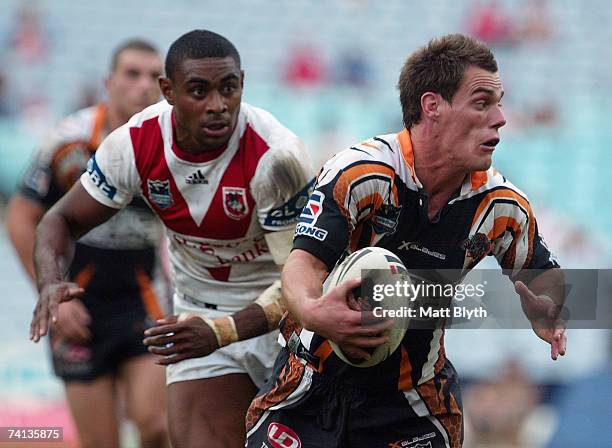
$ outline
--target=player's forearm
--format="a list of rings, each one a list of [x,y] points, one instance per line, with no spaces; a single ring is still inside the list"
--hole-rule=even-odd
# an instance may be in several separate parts
[[[301,250],[296,250],[291,253],[288,259],[283,270],[282,275],[283,295],[289,310],[305,327],[309,321],[308,305],[310,300],[318,299],[322,293],[322,284],[327,272],[324,264],[309,253]]]
[[[527,286],[537,295],[545,295],[551,298],[560,310],[563,306],[565,301],[565,280],[563,270],[558,268],[553,269],[550,269],[543,272],[532,280]]]
[[[218,343],[218,347],[223,347],[235,342],[245,340],[265,334],[278,328],[279,322],[285,311],[285,305],[281,294],[280,281],[276,281],[261,294],[253,304],[233,314],[212,319],[201,316],[200,317],[213,331],[216,337]]]
[[[44,213],[43,207],[17,194],[11,200],[7,209],[6,218],[6,227],[13,246],[28,276],[34,281],[35,279],[35,273],[33,259],[33,255],[36,227],[40,221]]]
[[[34,251],[34,264],[36,273],[37,285],[40,292],[43,285],[53,282],[63,281],[68,272],[69,267],[74,255],[74,251],[76,238],[72,233],[66,219],[59,213],[52,211],[44,216],[37,229],[36,234],[36,241]]]
[[[33,282],[35,280],[35,272],[33,260],[34,243],[36,228],[36,224],[9,214],[8,213],[6,221],[7,231],[13,246],[26,272]]]
[[[241,341],[262,335],[268,333],[271,329],[266,318],[266,316],[262,308],[256,304],[252,304],[246,308],[234,314],[233,317],[235,324],[237,336],[237,340]],[[278,320],[275,325],[278,326]]]

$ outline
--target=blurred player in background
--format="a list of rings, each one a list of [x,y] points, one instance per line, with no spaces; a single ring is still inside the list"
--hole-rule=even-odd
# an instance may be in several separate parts
[[[142,343],[143,331],[164,315],[151,284],[157,258],[157,248],[162,238],[162,226],[142,199],[134,199],[124,210],[107,223],[82,237],[74,246],[74,258],[63,266],[70,279],[82,288],[80,298],[60,304],[58,319],[52,330],[51,345],[54,371],[65,383],[66,395],[83,447],[119,447],[119,396],[124,398],[127,414],[137,427],[142,447],[162,447],[167,445],[167,433],[164,373]],[[86,169],[86,163],[108,134],[122,125],[134,114],[160,99],[158,80],[162,72],[162,60],[156,49],[149,43],[141,40],[130,40],[118,47],[113,54],[111,69],[106,81],[108,100],[93,107],[81,110],[67,117],[46,137],[24,177],[19,192],[11,199],[6,218],[8,231],[13,244],[29,276],[36,281],[33,259],[35,230],[46,210],[59,201]]]
[[[245,438],[244,417],[249,404],[271,371],[277,351],[277,326],[283,311],[278,268],[288,255],[294,227],[313,183],[308,154],[300,140],[269,113],[241,102],[244,77],[237,48],[225,38],[211,31],[195,30],[180,37],[171,45],[166,58],[166,77],[159,82],[166,100],[147,108],[109,136],[89,162],[88,172],[43,219],[39,227],[35,257],[40,297],[32,323],[31,337],[35,340],[46,333],[49,323],[55,320],[57,304],[81,294],[78,286],[62,281],[63,263],[69,259],[75,239],[106,220],[130,202],[134,196],[141,195],[166,224],[175,283],[174,310],[177,316],[159,321],[159,326],[147,331],[145,342],[153,353],[163,356],[159,362],[167,366],[170,435],[173,447],[243,447]]]
[[[335,341],[350,358],[368,358],[368,349],[388,342],[380,333],[392,322],[379,322],[372,326],[361,326],[361,312],[349,308],[346,298],[361,280],[349,280],[322,294],[322,281],[344,255],[366,246],[380,246],[395,252],[409,270],[414,269],[432,283],[455,284],[486,255],[493,255],[511,279],[537,335],[550,344],[552,359],[565,354],[565,330],[557,315],[563,302],[563,277],[557,264],[542,241],[529,202],[519,190],[491,166],[493,152],[499,141],[499,129],[506,123],[501,106],[503,90],[494,55],[485,45],[463,35],[450,35],[433,41],[410,56],[401,71],[399,86],[405,129],[398,133],[374,137],[334,156],[323,168],[297,226],[293,249],[283,271],[283,293],[296,320],[290,318],[280,326],[286,344],[278,358],[274,378],[254,401],[247,416],[248,447],[259,448],[274,440],[275,446],[342,447],[386,448],[391,447],[461,447],[463,435],[461,399],[457,375],[444,350],[444,321],[433,321],[425,328],[407,330],[399,349],[378,365],[367,368],[351,367],[334,354],[328,342]],[[452,278],[442,270],[453,270]]]

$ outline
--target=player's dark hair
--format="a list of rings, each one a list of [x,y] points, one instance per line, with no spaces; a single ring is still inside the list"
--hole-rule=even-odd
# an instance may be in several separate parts
[[[113,52],[111,62],[111,71],[113,71],[117,68],[118,62],[120,57],[123,52],[129,50],[133,50],[153,53],[159,55],[157,48],[152,44],[144,40],[140,39],[131,39],[124,42],[116,48]]]
[[[421,115],[421,96],[428,91],[440,94],[447,102],[451,102],[461,83],[466,67],[473,65],[493,73],[498,71],[497,63],[491,50],[484,44],[470,37],[460,34],[451,34],[430,41],[427,45],[417,50],[408,57],[401,71],[398,84],[404,124],[408,130],[420,121]]]
[[[165,71],[168,78],[172,79],[176,70],[183,60],[188,59],[219,58],[232,57],[240,68],[241,61],[239,54],[234,45],[226,38],[216,33],[206,30],[194,30],[181,36],[173,43],[168,51],[165,62]]]

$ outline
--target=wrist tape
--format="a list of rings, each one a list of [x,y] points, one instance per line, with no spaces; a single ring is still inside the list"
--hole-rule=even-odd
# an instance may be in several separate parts
[[[268,328],[270,331],[277,328],[282,317],[286,310],[286,306],[282,295],[281,280],[277,280],[269,287],[256,299],[254,303],[260,306],[263,310],[268,324]]]
[[[204,321],[213,331],[215,335],[220,348],[228,345],[234,342],[238,341],[238,335],[234,319],[231,315],[220,317],[215,319],[211,319],[200,315],[188,313],[181,313],[179,316],[179,321],[182,321],[192,317],[197,317]]]

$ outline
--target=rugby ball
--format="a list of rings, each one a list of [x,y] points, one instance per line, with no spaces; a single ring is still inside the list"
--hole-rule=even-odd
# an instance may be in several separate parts
[[[391,294],[386,294],[383,299],[374,300],[373,285],[393,285],[397,282],[410,282],[410,277],[405,267],[399,258],[390,251],[380,247],[366,247],[351,254],[333,269],[324,284],[324,293],[348,279],[362,278],[362,286],[352,291],[353,298],[347,298],[350,308],[364,310],[372,310],[376,307],[396,310],[408,305],[407,297]],[[383,361],[397,349],[406,331],[406,318],[394,318],[394,326],[383,333],[390,338],[387,343],[372,350],[370,360],[348,358],[335,342],[329,341],[332,349],[339,358],[352,366],[365,368],[373,366]],[[354,307],[358,298],[358,306]]]

